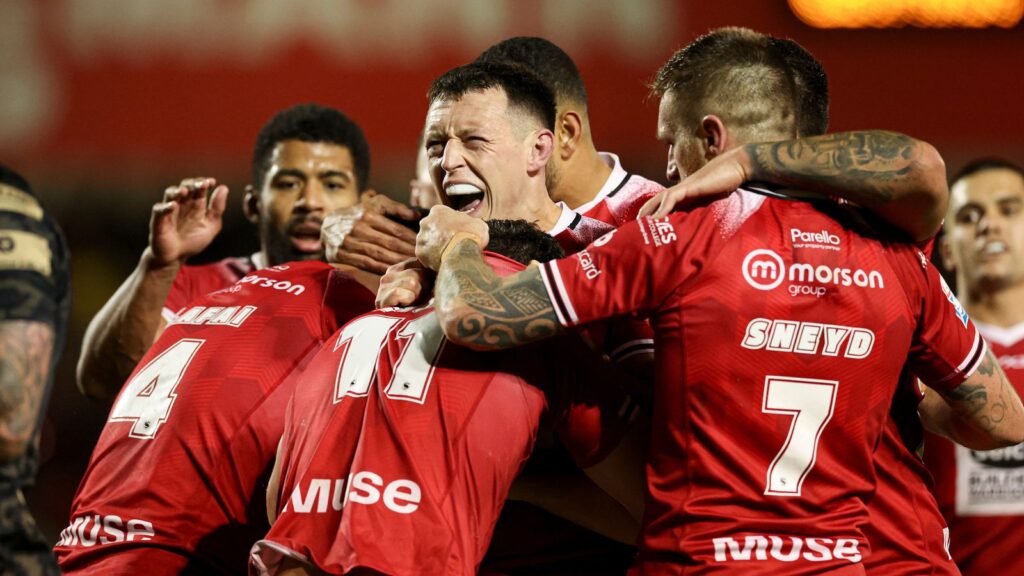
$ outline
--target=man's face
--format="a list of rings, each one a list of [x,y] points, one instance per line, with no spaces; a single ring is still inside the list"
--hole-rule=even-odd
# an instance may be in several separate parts
[[[677,183],[704,165],[706,161],[700,135],[696,132],[696,126],[686,126],[683,119],[689,117],[685,112],[683,103],[674,91],[669,91],[662,95],[659,106],[657,139],[668,146],[668,155],[666,171],[666,179],[672,183]]]
[[[980,171],[958,181],[952,188],[950,198],[950,217],[946,225],[947,254],[969,289],[987,292],[1024,281],[1024,177],[1009,169],[998,168]]]
[[[525,130],[516,130],[508,106],[507,97],[502,89],[492,88],[485,91],[469,92],[456,101],[442,100],[432,102],[428,111],[425,142],[431,176],[444,204],[469,215],[487,220],[527,218],[522,202],[529,183],[528,165],[532,148],[531,133]]]
[[[359,201],[359,187],[355,176],[353,160],[349,148],[335,144],[287,140],[278,144],[272,152],[262,188],[258,191],[259,205],[258,211],[261,242],[268,256],[268,265],[274,265],[289,261],[323,259],[323,246],[319,235],[324,215],[332,211],[353,206]]]

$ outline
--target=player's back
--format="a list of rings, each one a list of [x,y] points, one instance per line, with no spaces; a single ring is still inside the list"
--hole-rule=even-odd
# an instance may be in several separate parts
[[[557,311],[570,324],[631,310],[650,313],[655,334],[658,375],[648,470],[648,500],[638,573],[677,573],[681,564],[699,566],[692,573],[742,570],[744,574],[816,574],[836,567],[862,571],[859,561],[869,551],[860,527],[867,519],[865,501],[875,485],[872,458],[899,375],[914,343],[926,287],[938,277],[916,249],[866,238],[854,218],[835,219],[810,204],[767,198],[740,190],[722,201],[662,219],[643,218],[600,240],[578,256],[548,266],[545,277]],[[930,348],[920,356],[933,361],[921,368],[930,377],[957,376],[962,356],[953,363]],[[953,354],[978,344],[967,330]]]
[[[320,568],[336,574],[360,566],[390,574],[472,574],[483,555],[508,488],[530,450],[546,403],[544,392],[527,384],[520,374],[540,372],[536,363],[525,362],[523,352],[488,354],[475,353],[447,344],[431,308],[382,310],[355,319],[338,332],[300,375],[306,384],[294,394],[282,443],[278,517],[263,543],[260,563],[272,563],[273,551],[291,550],[311,560]]]
[[[336,314],[343,319],[372,308],[372,293],[322,262],[301,262],[269,268],[242,278],[234,285],[192,301],[155,343],[129,378],[113,406],[72,506],[71,523],[62,533],[56,549],[64,572],[101,574],[172,573],[182,570],[204,573],[230,573],[244,569],[247,548],[266,528],[261,492],[283,424],[284,412],[291,390],[281,384],[294,368],[302,363],[337,326]]]

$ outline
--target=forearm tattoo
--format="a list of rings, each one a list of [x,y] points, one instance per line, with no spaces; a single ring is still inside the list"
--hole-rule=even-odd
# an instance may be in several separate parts
[[[447,321],[454,320],[455,333],[447,335],[458,343],[480,349],[500,349],[511,348],[559,334],[562,330],[537,268],[533,267],[506,278],[499,278],[483,260],[480,249],[472,240],[463,240],[453,249],[453,253],[443,262],[436,281],[435,304],[441,316]]]
[[[24,438],[35,425],[40,403],[47,381],[53,347],[54,331],[51,326],[37,321],[8,320],[0,323],[0,434],[14,438]]]
[[[921,142],[901,134],[878,130],[849,132],[771,143],[752,144],[749,149],[755,172],[763,179],[797,188],[808,187],[842,190],[847,199],[861,204],[890,202],[899,187],[912,177],[915,164],[920,155]]]
[[[964,419],[975,423],[986,432],[992,432],[1001,426],[1012,414],[1020,411],[1019,403],[1014,400],[1015,392],[1009,388],[996,359],[992,355],[991,351],[987,351],[984,359],[978,368],[974,376],[954,389],[944,394],[952,409]],[[989,391],[993,391],[991,399]]]

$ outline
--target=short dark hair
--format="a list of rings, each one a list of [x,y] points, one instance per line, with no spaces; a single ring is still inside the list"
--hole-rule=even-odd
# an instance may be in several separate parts
[[[479,92],[494,88],[501,88],[507,96],[509,108],[516,107],[534,117],[547,129],[553,130],[555,125],[556,107],[555,98],[551,89],[546,86],[542,80],[525,67],[503,62],[473,62],[447,71],[432,83],[427,94],[428,102],[434,102],[440,100],[456,100],[470,92]]]
[[[5,184],[31,194],[33,193],[31,186],[23,176],[8,166],[0,164],[0,184]]]
[[[347,148],[352,156],[358,189],[363,190],[367,189],[370,170],[370,150],[362,129],[341,111],[314,103],[307,103],[293,106],[277,113],[263,126],[257,138],[253,153],[252,168],[253,185],[258,188],[262,186],[265,175],[270,166],[270,157],[275,147],[283,141],[296,140],[304,142],[333,144]]]
[[[801,137],[824,135],[827,131],[829,122],[829,102],[828,79],[823,66],[810,52],[793,40],[772,37],[771,41],[782,56],[791,71],[797,94],[798,103],[797,118],[797,126]]]
[[[1024,170],[1020,166],[1001,158],[995,157],[985,157],[971,161],[956,173],[950,181],[949,186],[951,188],[960,180],[977,173],[988,170],[1004,169],[1012,171],[1020,175],[1024,178]]]
[[[559,47],[545,38],[520,36],[504,40],[492,46],[479,55],[475,62],[512,62],[526,67],[537,75],[554,93],[557,101],[570,101],[581,105],[585,108],[587,104],[587,95],[584,83],[579,71],[571,57]]]
[[[795,134],[797,103],[794,82],[788,66],[769,36],[744,28],[729,27],[715,30],[700,37],[675,53],[659,71],[651,85],[652,93],[660,98],[669,92],[681,94],[687,104],[684,110],[696,117],[682,119],[689,125],[708,113],[718,115],[729,125],[749,132],[752,137],[775,139],[782,135]]]
[[[536,225],[524,220],[491,220],[487,222],[489,230],[489,239],[486,250],[499,254],[526,265],[533,261],[544,262],[564,257],[564,251],[553,237],[539,229]]]

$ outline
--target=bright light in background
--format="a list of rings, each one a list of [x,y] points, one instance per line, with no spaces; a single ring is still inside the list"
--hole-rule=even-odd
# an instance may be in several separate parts
[[[811,26],[821,28],[877,28],[911,26],[931,28],[974,28],[995,27],[1010,28],[1017,25],[1024,15],[1024,0],[788,0],[789,6],[801,21]]]

